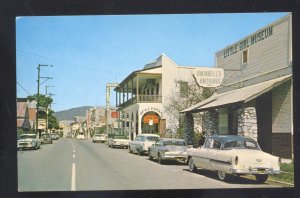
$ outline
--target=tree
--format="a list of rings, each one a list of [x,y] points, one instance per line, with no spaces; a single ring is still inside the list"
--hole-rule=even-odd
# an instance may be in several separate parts
[[[37,102],[37,106],[47,108],[53,101],[54,100],[50,97],[40,94],[38,95],[36,94],[32,96],[28,96],[28,99],[30,102],[34,100]]]
[[[214,92],[216,88],[208,88],[199,86],[196,81],[184,82],[175,80],[175,82],[177,89],[172,91],[172,92],[167,99],[168,103],[164,104],[164,112],[168,116],[169,120],[169,128],[167,129],[175,132],[177,138],[183,138],[188,140],[189,142],[192,137],[194,142],[199,142],[199,135],[194,136],[194,131],[191,131],[190,128],[184,130],[183,122],[188,120],[194,125],[201,125],[202,121],[202,116],[200,113],[192,115],[195,119],[191,122],[191,115],[186,116],[178,113],[179,112],[200,102],[211,96]],[[185,134],[187,130],[191,134]]]
[[[54,100],[50,97],[40,94],[38,95],[36,94],[32,96],[28,96],[28,99],[30,102],[34,100],[38,102],[37,106],[45,108],[48,108],[53,101]],[[48,109],[48,129],[59,129],[59,124],[57,119],[54,115],[54,111],[53,111],[50,109]],[[45,113],[45,112],[40,111],[42,112],[38,112],[38,117],[41,118],[46,116]]]
[[[54,115],[54,111],[50,109],[49,108],[48,115],[48,129],[59,129],[59,123],[57,119]]]

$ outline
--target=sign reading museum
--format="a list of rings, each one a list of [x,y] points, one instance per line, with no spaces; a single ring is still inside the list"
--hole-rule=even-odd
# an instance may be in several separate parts
[[[230,46],[223,50],[223,54],[224,58],[225,58],[238,52],[239,51],[244,49],[261,41],[273,35],[273,26],[270,26],[252,35],[241,41],[240,42]]]

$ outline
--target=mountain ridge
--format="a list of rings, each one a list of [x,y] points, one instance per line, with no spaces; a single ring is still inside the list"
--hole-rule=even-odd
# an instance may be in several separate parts
[[[59,120],[57,121],[66,120],[74,120],[74,116],[86,116],[86,111],[89,110],[89,109],[95,107],[93,106],[83,106],[79,107],[75,107],[67,110],[57,111],[59,112],[54,112],[55,117]]]

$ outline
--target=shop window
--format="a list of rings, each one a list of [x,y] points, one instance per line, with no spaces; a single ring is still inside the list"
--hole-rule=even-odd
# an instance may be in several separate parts
[[[187,97],[188,95],[188,82],[180,82],[180,97]]]
[[[246,51],[245,49],[242,53],[242,64],[247,64],[248,62],[249,57],[248,56],[249,52],[248,54],[248,48]]]

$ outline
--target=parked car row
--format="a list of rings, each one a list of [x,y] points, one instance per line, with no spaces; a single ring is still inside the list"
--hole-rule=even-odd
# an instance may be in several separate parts
[[[196,148],[187,146],[186,141],[182,139],[168,138],[162,138],[158,135],[152,134],[138,134],[133,141],[128,140],[128,137],[112,134],[108,134],[103,141],[107,141],[109,147],[113,147],[128,148],[129,153],[136,153],[139,155],[147,154],[150,160],[156,159],[159,164],[164,164],[166,161],[171,160],[180,161],[187,164],[190,172],[197,172],[198,168],[217,172],[218,178],[222,181],[228,181],[228,178],[232,175],[236,176],[247,175],[254,175],[258,183],[265,183],[269,175],[280,174],[280,162],[279,157],[272,155],[262,151],[255,139],[247,137],[234,135],[213,135],[206,138],[203,146]],[[93,137],[93,142],[100,142],[103,136],[99,134]]]
[[[41,137],[39,138],[37,134],[29,133],[25,133],[27,134],[22,134],[17,141],[17,148],[18,150],[29,149],[39,149],[41,146],[41,144],[52,144],[53,142],[53,140],[55,140],[59,139],[59,136],[55,133],[42,133]]]
[[[242,136],[232,135],[213,135],[206,138],[204,145],[198,148],[189,148],[184,140],[171,138],[161,138],[158,136],[151,134],[140,134],[132,141],[130,141],[128,147],[129,153],[148,154],[150,160],[156,159],[161,164],[168,160],[175,160],[185,162],[189,167],[189,171],[194,172],[199,168],[217,172],[218,178],[222,181],[228,181],[228,178],[232,175],[236,176],[247,175],[254,175],[258,183],[265,183],[269,175],[280,174],[280,162],[279,157],[277,157],[262,151],[258,144],[254,139]]]

